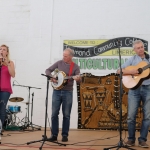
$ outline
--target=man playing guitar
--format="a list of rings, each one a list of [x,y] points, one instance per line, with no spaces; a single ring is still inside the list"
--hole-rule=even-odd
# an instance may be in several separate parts
[[[127,119],[128,127],[128,133],[129,135],[128,140],[126,143],[127,146],[134,146],[135,144],[136,137],[135,133],[136,123],[136,115],[141,102],[142,102],[143,118],[141,127],[140,131],[140,135],[138,139],[139,145],[141,147],[146,148],[150,147],[146,144],[148,132],[150,124],[150,79],[148,78],[149,79],[145,79],[140,86],[135,89],[130,89],[128,93],[128,115]],[[144,45],[142,41],[141,40],[137,40],[133,42],[133,48],[136,54],[127,60],[122,66],[122,72],[123,76],[129,75],[129,73],[132,80],[132,77],[134,81],[134,76],[141,73],[144,70],[140,71],[140,70],[136,68],[128,69],[129,66],[135,66],[140,63],[144,61],[144,64],[146,61],[148,65],[150,62],[150,60],[149,55],[144,52]],[[118,70],[117,73],[120,73],[120,70]],[[130,84],[130,82],[127,83]],[[149,72],[149,67],[148,70]]]

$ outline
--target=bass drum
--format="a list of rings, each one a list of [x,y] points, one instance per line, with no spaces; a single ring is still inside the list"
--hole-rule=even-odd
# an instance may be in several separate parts
[[[8,105],[8,111],[10,111],[12,113],[17,113],[21,111],[21,106],[14,106]]]
[[[7,128],[7,126],[11,123],[12,119],[12,114],[7,108],[6,111],[5,119],[3,127],[6,128]]]

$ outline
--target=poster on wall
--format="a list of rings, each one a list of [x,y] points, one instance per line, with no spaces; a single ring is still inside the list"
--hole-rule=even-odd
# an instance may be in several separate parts
[[[108,39],[90,39],[86,40],[82,39],[74,40],[67,40],[69,39],[63,40],[63,50],[67,48],[69,48],[73,49],[75,54],[73,60],[74,62],[80,66],[81,72],[90,72],[94,75],[104,75],[112,73],[116,73],[117,68],[118,69],[120,62],[119,52],[120,52],[121,58],[121,64],[125,62],[128,58],[135,54],[135,52],[133,50],[132,45],[135,40],[141,40],[144,44],[145,51],[148,52],[148,42],[147,40],[136,37],[116,37],[118,38]]]

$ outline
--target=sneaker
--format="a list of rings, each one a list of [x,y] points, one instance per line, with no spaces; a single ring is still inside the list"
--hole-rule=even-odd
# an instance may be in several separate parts
[[[141,141],[140,143],[139,141],[139,146],[145,148],[149,148],[149,144],[148,146],[145,141]]]
[[[53,136],[53,134],[49,139],[48,137],[48,141],[53,142],[53,141],[57,141],[57,136]]]
[[[68,141],[68,137],[67,136],[63,136],[62,138],[62,142],[67,142]]]
[[[125,141],[125,145],[130,146],[134,146],[135,144],[135,142],[130,140],[129,139],[126,143]]]

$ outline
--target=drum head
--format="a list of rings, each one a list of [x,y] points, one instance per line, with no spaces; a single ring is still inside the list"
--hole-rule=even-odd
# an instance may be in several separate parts
[[[8,105],[8,110],[12,113],[17,113],[21,111],[21,106],[14,106]]]

